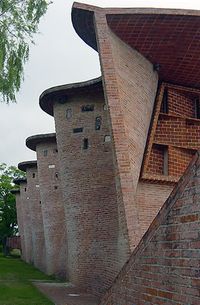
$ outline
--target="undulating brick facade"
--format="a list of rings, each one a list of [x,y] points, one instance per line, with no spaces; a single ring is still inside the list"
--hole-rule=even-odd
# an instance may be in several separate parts
[[[56,133],[34,136],[27,139],[27,146],[37,152],[38,176],[45,241],[47,273],[65,277],[81,290],[88,290],[97,295],[102,295],[108,289],[100,305],[153,305],[157,304],[194,305],[199,304],[199,210],[200,157],[197,152],[200,148],[200,59],[199,55],[200,43],[200,13],[196,11],[157,9],[104,9],[75,2],[72,9],[72,22],[77,33],[85,42],[99,53],[102,77],[85,82],[58,86],[45,90],[40,97],[40,107],[55,118]],[[27,175],[27,194],[23,182],[20,189],[20,204],[23,208],[23,226],[28,229],[28,223],[33,220],[26,200],[32,195],[29,186],[31,171]],[[27,261],[31,261],[29,250],[31,237],[31,232],[24,230],[25,256]],[[190,167],[186,169],[193,157]]]
[[[148,305],[163,304],[178,305],[176,304],[186,305],[190,304],[199,305],[199,266],[200,242],[199,237],[200,215],[200,197],[199,193],[200,169],[200,158],[198,153],[195,157],[178,184],[175,188],[135,250],[132,254],[128,262],[124,267],[112,287],[104,297],[100,305],[110,305],[114,304],[121,305],[143,304]]]
[[[66,229],[64,208],[63,199],[60,182],[60,171],[58,161],[58,153],[55,134],[42,134],[27,138],[26,145],[31,149],[37,152],[37,162],[39,186],[38,190],[40,195],[40,199],[38,202],[39,208],[39,213],[42,217],[41,218],[45,244],[46,255],[45,259],[46,265],[46,270],[47,274],[53,274],[60,278],[66,278],[67,262],[67,250]]]
[[[80,288],[87,289],[97,294],[101,294],[109,287],[121,268],[127,255],[127,250],[120,229],[116,190],[115,185],[112,148],[113,144],[108,121],[108,113],[104,100],[101,80],[97,79],[86,83],[79,84],[72,86],[64,86],[44,92],[41,98],[41,104],[44,110],[48,112],[54,113],[58,151],[60,162],[61,184],[62,182],[65,205],[65,214],[67,226],[68,261],[69,275],[69,280]],[[57,96],[54,97],[56,91]]]

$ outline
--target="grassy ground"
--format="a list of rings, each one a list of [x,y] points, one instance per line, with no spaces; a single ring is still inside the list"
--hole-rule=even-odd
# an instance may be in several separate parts
[[[3,257],[0,252],[0,305],[52,305],[54,304],[50,301],[43,295],[32,285],[31,280],[50,280],[51,278],[45,275],[36,269],[29,265],[23,262],[18,258],[9,257],[7,258]]]

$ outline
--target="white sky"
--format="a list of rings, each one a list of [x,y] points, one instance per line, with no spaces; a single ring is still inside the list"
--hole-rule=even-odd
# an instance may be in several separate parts
[[[74,1],[68,0],[54,0],[47,13],[41,22],[39,27],[40,33],[35,39],[36,44],[31,47],[30,56],[29,60],[25,68],[25,80],[18,95],[18,103],[9,105],[1,104],[0,133],[1,146],[0,153],[0,163],[4,162],[10,165],[16,165],[22,161],[36,159],[35,153],[25,147],[25,141],[28,136],[43,133],[54,132],[54,119],[41,110],[38,103],[39,95],[46,89],[53,86],[87,80],[99,76],[100,72],[98,54],[85,44],[74,31],[71,22],[71,8]],[[155,7],[178,8],[200,9],[200,0],[187,1],[183,0],[170,0],[166,1],[152,0],[120,0],[82,0],[81,2],[104,7]]]

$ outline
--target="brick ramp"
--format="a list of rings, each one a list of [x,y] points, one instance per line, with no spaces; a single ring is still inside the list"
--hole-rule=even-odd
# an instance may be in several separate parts
[[[60,283],[44,282],[34,281],[33,284],[44,294],[52,301],[53,301],[55,305],[98,305],[100,300],[96,297],[85,293],[86,292],[81,292],[78,289],[67,283]]]
[[[129,260],[124,266],[111,288],[105,295],[101,301],[100,305],[200,305],[200,206],[200,155],[198,151],[184,174],[165,203],[145,234],[137,247],[133,252]]]

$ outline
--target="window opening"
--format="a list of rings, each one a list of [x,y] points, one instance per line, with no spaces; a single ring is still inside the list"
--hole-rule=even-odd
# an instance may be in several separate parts
[[[103,105],[103,110],[107,110],[108,109],[106,104]]]
[[[25,193],[27,189],[25,187],[24,189]]]
[[[169,174],[168,171],[168,148],[166,147],[164,147],[163,152],[163,175],[168,175]]]
[[[89,143],[88,139],[86,138],[84,138],[83,141],[83,149],[88,149]]]
[[[58,189],[58,186],[54,186],[54,189]]]
[[[55,173],[55,178],[58,178],[58,173]]]
[[[47,156],[48,152],[48,150],[44,150],[43,153],[44,156]]]
[[[69,119],[72,117],[72,110],[70,108],[66,110],[66,118]]]
[[[56,147],[54,150],[53,148],[53,153],[58,153],[58,149]]]
[[[111,140],[111,136],[109,135],[105,135],[104,140],[104,142],[110,142]]]
[[[162,113],[166,113],[167,115],[168,111],[168,91],[165,87],[162,101],[161,110]]]
[[[35,178],[35,173],[33,173],[32,176],[32,178]]]
[[[94,111],[94,105],[85,105],[81,107],[81,111],[84,112],[89,112]]]
[[[96,117],[95,122],[95,130],[100,130],[101,128],[101,124],[102,118],[100,117]]]
[[[83,132],[83,128],[74,128],[73,131],[73,133],[79,133]]]

